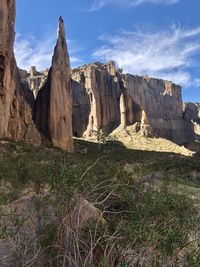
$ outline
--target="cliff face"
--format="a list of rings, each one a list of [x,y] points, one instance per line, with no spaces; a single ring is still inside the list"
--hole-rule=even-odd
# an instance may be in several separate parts
[[[76,137],[82,137],[85,132],[87,129],[89,121],[89,116],[91,109],[89,96],[86,91],[86,87],[85,89],[84,84],[81,80],[79,83],[73,80],[72,81],[72,85],[73,105],[73,115],[72,119],[73,129],[73,135]]]
[[[38,133],[32,121],[32,115],[33,99],[32,92],[27,90],[20,82],[19,74],[17,68],[13,50],[14,40],[15,34],[14,30],[15,16],[15,0],[0,0],[0,69],[0,138],[9,137],[18,140],[24,139],[32,142],[39,143],[40,138]]]
[[[85,65],[76,69],[72,70],[71,78],[73,105],[72,127],[74,136],[80,137],[93,135],[95,132],[100,131],[107,135],[119,126],[127,127],[125,126],[133,125],[136,132],[140,132],[143,136],[152,137],[162,137],[182,145],[186,145],[198,139],[199,125],[193,123],[192,121],[199,107],[195,106],[193,113],[189,112],[193,103],[184,113],[181,92],[181,87],[170,82],[158,79],[127,74],[122,74],[116,70],[114,62],[111,61],[106,64],[96,63]],[[46,104],[42,108],[41,100],[37,107],[37,116],[40,121],[40,129],[50,139],[47,121],[48,108],[47,100],[51,98],[47,89],[45,93],[39,92],[39,95],[44,94],[42,99],[46,99]],[[45,86],[49,87],[50,79],[48,79]],[[43,73],[43,78],[45,81],[45,76]],[[190,115],[187,115],[188,111]]]
[[[35,66],[33,66],[29,69],[31,70],[28,72],[25,70],[19,69],[20,78],[22,82],[27,83],[28,88],[32,91],[35,99],[36,99],[37,95],[39,91],[43,86],[47,78],[48,74],[48,69],[44,70],[46,71],[40,71],[42,72],[37,71]]]
[[[37,126],[39,130],[43,135],[43,137],[47,138],[54,146],[71,151],[73,150],[72,122],[72,101],[71,80],[70,75],[71,71],[65,36],[64,23],[60,17],[58,28],[58,35],[57,42],[52,60],[52,65],[49,71],[48,77],[44,87],[40,90],[36,99],[35,106],[35,114],[34,119]]]
[[[126,125],[132,125],[137,123],[137,130],[143,133],[143,135],[154,137],[162,137],[170,140],[178,144],[182,144],[186,142],[188,138],[183,117],[181,91],[181,87],[170,82],[158,79],[128,75],[123,75],[123,82],[124,88],[123,92],[125,100],[126,110]]]
[[[191,149],[196,151],[200,151],[200,103],[184,103],[183,108],[183,114],[184,120],[186,124],[187,130],[188,130],[190,134],[188,139],[187,142],[186,146]]]
[[[200,103],[194,103],[188,102],[190,103],[184,103],[183,105],[184,119],[185,121],[192,120],[193,123],[200,124]]]
[[[85,135],[92,135],[93,131],[97,131],[102,130],[103,132],[108,134],[120,124],[120,105],[119,107],[120,99],[120,83],[116,72],[114,67],[111,61],[109,64],[105,65],[98,63],[91,64],[81,67],[72,71],[72,78],[77,82],[81,82],[86,93],[88,94],[90,103],[90,111],[86,113],[90,116],[88,116],[88,124],[86,128]],[[78,124],[77,120],[80,119],[74,116],[74,124]]]
[[[72,74],[72,78],[83,85],[83,89],[88,95],[90,99],[90,113],[87,108],[86,116],[88,116],[88,127],[84,126],[86,135],[91,135],[93,131],[101,130],[105,133],[108,134],[121,124],[124,128],[129,125],[134,125],[136,131],[147,137],[162,137],[170,140],[178,144],[184,144],[188,139],[189,132],[186,128],[186,124],[183,118],[181,91],[181,87],[170,82],[162,80],[145,77],[135,76],[129,74],[123,75],[117,71],[112,61],[105,65],[98,63],[90,64],[73,70]],[[79,117],[74,114],[73,120],[75,125],[79,124]],[[80,110],[82,105],[80,102],[79,108]],[[76,94],[74,89],[73,94]]]

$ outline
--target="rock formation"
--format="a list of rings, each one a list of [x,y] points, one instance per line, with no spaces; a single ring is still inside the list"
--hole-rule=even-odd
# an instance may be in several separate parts
[[[57,42],[52,60],[52,65],[49,71],[47,80],[45,84],[38,94],[35,104],[35,112],[34,119],[38,129],[42,134],[44,138],[46,138],[56,147],[72,151],[73,149],[72,122],[72,101],[71,80],[70,75],[71,71],[70,64],[65,36],[64,23],[60,16],[59,20]]]
[[[89,114],[88,123],[85,134],[90,136],[94,131],[102,130],[103,132],[108,134],[120,124],[120,108],[119,104],[121,91],[120,90],[120,83],[116,73],[115,67],[109,62],[108,64],[104,65],[100,63],[96,63],[87,65],[73,70],[72,75],[72,79],[78,82],[82,81],[83,87],[89,96],[90,102],[90,110]],[[74,115],[75,125],[79,124],[76,120],[80,119],[75,116]]]
[[[41,138],[46,143],[50,143],[57,147],[71,151],[73,150],[73,135],[79,137],[92,135],[100,131],[107,135],[119,126],[125,127],[132,124],[136,132],[148,137],[162,137],[181,145],[185,145],[200,150],[200,104],[187,103],[183,105],[180,86],[167,81],[152,78],[136,76],[129,74],[122,74],[120,70],[116,69],[114,61],[110,61],[106,64],[96,63],[82,66],[71,71],[65,36],[64,25],[62,18],[59,19],[58,36],[57,42],[52,60],[52,65],[49,71],[38,72],[35,67],[31,67],[30,71],[18,70],[15,60],[13,49],[14,40],[15,0],[0,0],[0,118],[0,138],[12,138],[16,140],[24,140],[35,143],[40,143]],[[31,121],[33,116],[35,124]]]
[[[13,49],[15,34],[14,30],[15,16],[15,0],[0,0],[0,138],[12,138],[16,140],[24,139],[31,142],[38,143],[40,142],[40,138],[39,134],[34,125],[32,121],[32,115],[33,99],[32,92],[24,87],[20,82],[19,74],[14,55]]]
[[[125,97],[126,111],[126,124],[129,125],[137,124],[137,131],[142,132],[144,136],[151,137],[160,137],[168,139],[178,144],[183,144],[187,141],[188,137],[188,132],[186,131],[185,124],[183,117],[181,91],[181,87],[172,83],[171,82],[152,78],[135,76],[128,74],[123,76],[123,87],[124,85],[123,93]]]
[[[124,127],[133,125],[136,132],[140,132],[143,136],[152,137],[161,137],[172,141],[178,144],[187,146],[193,144],[193,147],[198,145],[194,141],[198,139],[199,126],[197,122],[193,123],[193,119],[197,119],[199,105],[190,103],[190,107],[183,106],[181,94],[181,87],[170,82],[158,79],[128,74],[123,74],[117,70],[113,61],[107,62],[107,64],[95,63],[83,66],[72,70],[71,77],[73,103],[73,115],[72,119],[73,133],[75,137],[90,136],[97,131],[101,131],[107,135],[120,125]],[[41,123],[44,127],[42,132],[48,135],[45,124]],[[44,73],[40,73],[42,80],[46,79]],[[41,111],[39,111],[37,117],[42,118]],[[33,83],[32,91],[34,91],[36,83]],[[193,113],[189,112],[192,108]],[[26,76],[25,80],[29,81]],[[36,77],[36,74],[32,75]]]
[[[162,137],[170,140],[178,144],[183,144],[188,140],[189,131],[186,130],[183,118],[181,91],[181,87],[167,81],[145,77],[135,76],[128,74],[123,75],[116,70],[114,62],[110,61],[105,65],[98,63],[90,64],[73,70],[72,77],[75,81],[82,84],[82,87],[89,96],[90,100],[90,115],[88,108],[85,114],[89,114],[88,120],[88,124],[85,134],[90,136],[93,131],[101,130],[107,135],[120,125],[124,127],[131,125],[135,125],[135,130],[148,137]],[[79,116],[74,115],[73,120],[74,125],[80,125]],[[72,90],[74,95],[76,90]]]
[[[72,86],[73,106],[73,114],[72,118],[73,130],[73,135],[76,137],[82,137],[87,129],[89,121],[89,117],[90,111],[91,109],[89,96],[86,91],[83,81],[79,80],[81,81],[79,83],[73,80],[72,81]]]
[[[27,84],[29,88],[33,93],[35,100],[39,91],[43,86],[47,78],[48,74],[48,69],[47,69],[43,71],[37,71],[35,66],[33,66],[29,69],[31,70],[28,72],[25,70],[19,69],[20,78],[23,83],[27,83]]]
[[[185,123],[186,123],[187,131],[189,131],[189,137],[186,144],[185,145],[190,149],[196,151],[200,151],[200,103],[184,103],[183,108],[183,115]]]

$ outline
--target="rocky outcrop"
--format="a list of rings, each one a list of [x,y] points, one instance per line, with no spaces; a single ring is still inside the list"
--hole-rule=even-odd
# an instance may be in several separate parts
[[[79,83],[73,80],[72,81],[72,86],[73,106],[73,114],[72,118],[73,130],[73,135],[76,137],[82,137],[87,129],[89,121],[89,116],[91,109],[89,96],[86,91],[83,81],[79,80],[81,81]]]
[[[183,117],[181,91],[181,87],[172,83],[171,82],[152,78],[135,76],[128,74],[122,77],[124,87],[123,92],[125,100],[126,110],[126,124],[131,125],[136,124],[136,130],[141,132],[144,135],[148,137],[160,137],[165,138],[179,144],[184,144],[188,140],[189,136]]]
[[[193,123],[200,124],[200,103],[194,103],[188,102],[190,103],[185,103],[183,104],[184,120],[187,121],[191,121],[191,119]]]
[[[121,124],[124,128],[129,125],[134,125],[136,131],[147,137],[160,137],[168,139],[178,144],[184,144],[190,137],[190,131],[186,129],[186,124],[183,118],[181,91],[181,87],[170,82],[163,80],[126,74],[121,74],[116,68],[114,62],[111,61],[106,64],[97,63],[86,65],[72,71],[72,78],[79,84],[81,84],[83,91],[88,94],[90,101],[90,112],[87,107],[86,118],[88,115],[88,126],[85,125],[86,119],[84,121],[85,134],[90,135],[95,131],[101,131],[106,134],[110,133]],[[73,125],[80,125],[80,116],[77,116],[74,110]],[[79,96],[80,110],[84,107],[80,100],[81,95]],[[77,95],[77,90],[73,90],[73,94]]]
[[[196,151],[200,151],[200,103],[184,103],[183,108],[183,115],[185,123],[186,123],[187,131],[189,131],[189,137],[186,144],[185,145],[190,149]]]
[[[104,133],[108,134],[119,125],[120,121],[120,105],[119,107],[121,90],[120,89],[120,82],[116,72],[114,64],[110,61],[108,64],[104,65],[100,63],[96,63],[87,65],[73,70],[72,74],[72,78],[77,82],[81,82],[84,89],[87,94],[88,94],[90,102],[90,110],[88,120],[88,124],[86,128],[85,135],[90,135],[94,132],[102,130]],[[78,123],[78,118],[74,115],[74,124],[77,125]]]
[[[33,66],[29,69],[31,70],[28,72],[25,70],[20,69],[19,71],[21,80],[23,83],[27,83],[28,88],[33,92],[34,98],[36,98],[39,91],[43,86],[47,79],[48,73],[48,69],[45,70],[40,72],[36,70],[36,68],[37,67]]]
[[[20,140],[24,139],[28,141],[39,143],[40,142],[40,138],[39,134],[34,125],[32,119],[32,115],[33,99],[31,91],[26,90],[26,88],[20,82],[19,74],[14,55],[13,49],[15,33],[14,31],[15,15],[15,0],[1,0],[0,3],[0,70],[0,138],[12,138],[16,140]]]
[[[42,134],[44,138],[46,138],[56,147],[72,151],[73,149],[72,122],[72,101],[71,80],[70,76],[71,72],[70,64],[65,36],[64,23],[60,16],[59,22],[57,42],[52,60],[52,65],[49,71],[47,80],[45,84],[38,94],[35,104],[35,112],[34,119],[37,126],[39,130]]]

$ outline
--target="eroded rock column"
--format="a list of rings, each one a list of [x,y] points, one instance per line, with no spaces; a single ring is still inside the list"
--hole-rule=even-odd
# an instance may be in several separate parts
[[[15,18],[15,0],[0,0],[0,138],[11,138],[17,140],[26,140],[30,142],[40,144],[40,136],[32,120],[33,96],[31,91],[24,88],[20,81],[19,74],[15,59],[13,50],[15,34],[14,30]]]
[[[71,80],[70,76],[71,70],[65,35],[64,23],[61,17],[59,19],[57,42],[52,60],[52,65],[49,71],[48,77],[46,82],[43,88],[39,92],[36,100],[35,107],[35,122],[39,130],[43,135],[43,137],[48,139],[53,146],[70,151],[74,150],[73,149],[72,122],[72,101]]]

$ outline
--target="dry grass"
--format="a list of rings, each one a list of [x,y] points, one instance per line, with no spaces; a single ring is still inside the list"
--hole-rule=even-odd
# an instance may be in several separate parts
[[[191,156],[195,153],[188,149],[183,146],[180,146],[168,140],[161,138],[149,138],[145,137],[138,133],[134,132],[133,127],[129,125],[126,129],[118,127],[116,130],[112,132],[111,137],[118,140],[124,144],[127,148],[132,149],[145,151],[166,152],[172,153],[181,154],[185,156]]]

